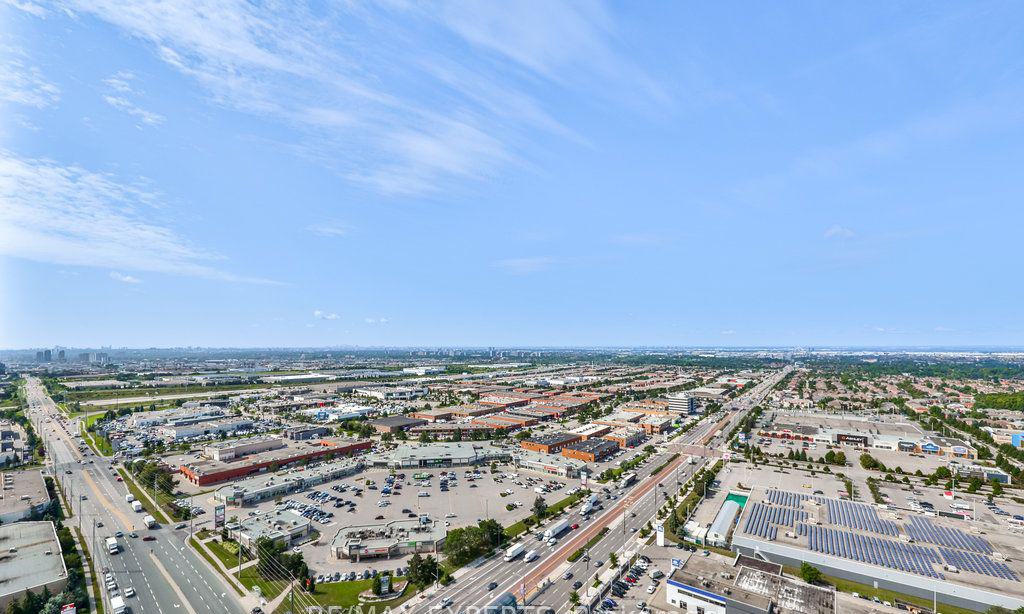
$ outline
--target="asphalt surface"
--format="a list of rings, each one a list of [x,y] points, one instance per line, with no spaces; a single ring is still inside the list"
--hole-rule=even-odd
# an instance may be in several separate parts
[[[110,569],[121,595],[127,587],[133,587],[137,595],[124,599],[132,614],[246,614],[236,594],[187,544],[188,530],[176,531],[170,525],[147,530],[142,523],[143,514],[134,512],[125,498],[127,486],[116,481],[116,472],[109,468],[111,459],[78,450],[78,419],[65,425],[64,418],[37,378],[29,377],[25,387],[29,413],[37,432],[44,439],[55,475],[63,485],[69,504],[73,505],[75,516],[65,521],[68,526],[80,526],[99,576],[100,590],[104,604],[110,604],[102,576],[103,569]],[[117,539],[122,550],[116,555],[108,554],[104,541],[117,531],[122,531],[125,537]],[[155,537],[155,541],[142,541],[148,534]],[[139,536],[133,539],[127,535],[134,530]]]

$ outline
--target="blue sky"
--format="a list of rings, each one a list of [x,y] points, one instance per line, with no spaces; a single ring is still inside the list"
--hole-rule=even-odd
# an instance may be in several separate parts
[[[69,346],[592,345],[1023,345],[1020,229],[1024,226],[1024,7],[1018,3],[715,3],[389,2],[359,6],[136,1],[43,3],[9,0],[0,14],[0,347]]]

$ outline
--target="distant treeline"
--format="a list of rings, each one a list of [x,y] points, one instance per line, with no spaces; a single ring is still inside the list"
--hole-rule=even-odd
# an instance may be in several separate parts
[[[983,393],[975,396],[975,408],[981,408],[1003,409],[1016,410],[1024,410],[1024,392],[1016,392],[1014,393]]]
[[[865,362],[865,357],[828,357],[830,358],[803,360],[806,365],[822,369],[833,368],[837,370],[868,377],[905,374],[921,377],[937,377],[951,379],[983,379],[987,380],[1006,379],[1024,379],[1024,364],[990,359],[973,361],[922,359],[875,357],[876,362]]]

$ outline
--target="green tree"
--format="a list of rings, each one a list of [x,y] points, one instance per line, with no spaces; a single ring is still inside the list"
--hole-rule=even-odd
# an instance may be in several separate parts
[[[821,580],[822,574],[820,570],[807,562],[801,562],[800,575],[803,580],[809,584],[813,584],[817,583]]]
[[[532,510],[537,519],[543,519],[547,513],[548,509],[548,505],[541,496],[537,496],[533,504]]]

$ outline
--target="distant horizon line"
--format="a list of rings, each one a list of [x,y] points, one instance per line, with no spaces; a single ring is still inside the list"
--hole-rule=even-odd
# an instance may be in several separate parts
[[[759,351],[868,351],[891,352],[897,351],[970,352],[981,353],[1024,352],[1024,345],[941,345],[937,344],[901,345],[853,345],[831,344],[771,345],[538,345],[365,345],[288,346],[259,345],[249,346],[200,346],[192,345],[170,346],[63,346],[59,345],[16,348],[0,348],[0,353],[34,352],[57,349],[68,351],[163,351],[176,350],[199,351],[225,350],[240,351],[272,350],[277,351],[403,350],[408,351],[440,350],[505,351]]]

